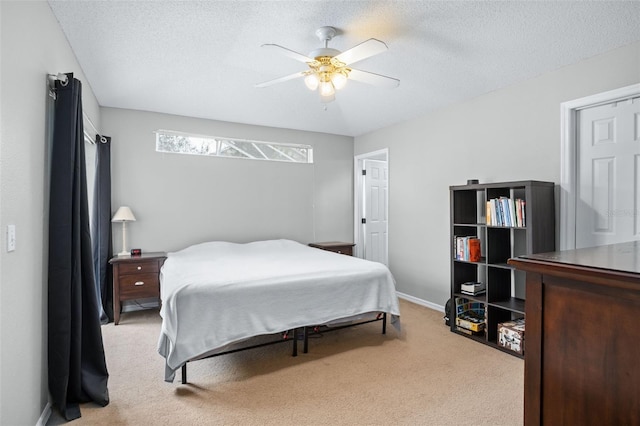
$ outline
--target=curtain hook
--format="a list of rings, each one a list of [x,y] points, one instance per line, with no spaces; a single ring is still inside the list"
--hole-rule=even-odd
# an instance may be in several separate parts
[[[68,85],[69,79],[67,74],[61,73],[57,73],[59,74],[48,74],[50,88],[51,90],[55,90],[55,80],[60,81],[60,82],[63,87]]]

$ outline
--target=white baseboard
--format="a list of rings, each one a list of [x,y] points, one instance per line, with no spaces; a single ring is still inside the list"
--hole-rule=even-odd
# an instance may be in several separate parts
[[[45,426],[47,423],[50,417],[51,413],[51,403],[47,402],[36,424],[36,426]]]
[[[396,292],[397,296],[400,298],[425,307],[439,311],[444,313],[445,310],[443,306],[434,303],[406,294],[400,292]]]

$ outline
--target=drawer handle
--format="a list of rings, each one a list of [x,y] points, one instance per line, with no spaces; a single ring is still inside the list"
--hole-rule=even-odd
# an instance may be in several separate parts
[[[142,268],[143,267],[139,266],[138,265],[137,270],[141,270]]]
[[[144,281],[138,281],[133,285],[138,286],[144,285]]]
[[[338,250],[337,252],[338,254],[342,254],[342,251]]]

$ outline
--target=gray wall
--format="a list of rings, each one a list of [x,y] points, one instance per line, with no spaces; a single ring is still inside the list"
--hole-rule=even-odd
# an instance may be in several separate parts
[[[287,238],[303,242],[334,240],[353,240],[352,212],[353,204],[353,139],[349,137],[247,125],[163,114],[111,108],[101,108],[103,132],[112,137],[112,210],[122,205],[130,206],[138,221],[127,225],[127,248],[138,247],[146,251],[174,251],[195,243],[211,240],[224,240],[238,242],[276,238]],[[161,129],[203,135],[277,142],[309,144],[314,147],[314,164],[301,164],[178,154],[159,153],[155,151],[155,131]],[[121,251],[121,226],[114,224],[114,251]]]
[[[97,126],[100,122],[98,105],[55,18],[46,2],[22,2],[0,1],[0,49],[2,56],[0,72],[0,301],[0,425],[35,425],[48,400],[47,363],[47,308],[47,250],[48,184],[47,105],[51,102],[47,92],[46,73],[73,72],[83,83],[83,101],[85,112]],[[17,245],[16,252],[6,253],[6,228],[7,224],[16,224]]]
[[[390,187],[389,200],[389,254],[390,268],[397,280],[398,291],[443,306],[449,295],[450,266],[449,205],[448,186],[463,184],[469,179],[479,179],[481,183],[531,179],[551,181],[559,185],[560,169],[560,103],[640,82],[640,42],[581,62],[507,88],[432,112],[412,120],[355,138],[355,155],[389,146]]]

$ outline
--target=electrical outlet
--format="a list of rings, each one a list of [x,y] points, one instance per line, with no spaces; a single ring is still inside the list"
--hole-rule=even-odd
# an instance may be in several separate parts
[[[10,252],[15,251],[16,247],[16,230],[15,225],[8,225],[7,228],[7,251]]]

